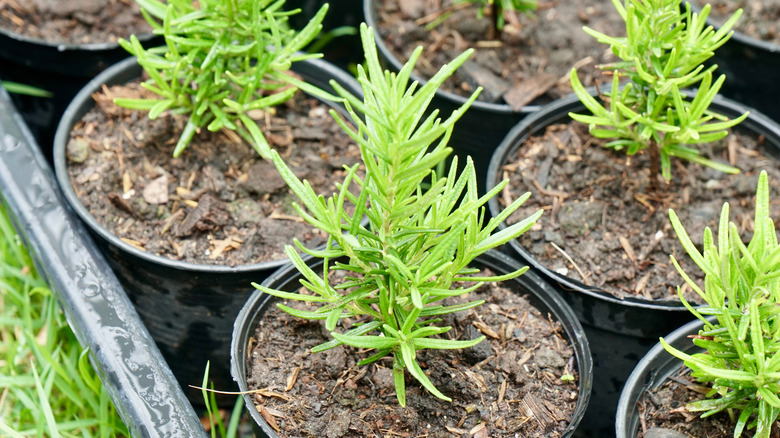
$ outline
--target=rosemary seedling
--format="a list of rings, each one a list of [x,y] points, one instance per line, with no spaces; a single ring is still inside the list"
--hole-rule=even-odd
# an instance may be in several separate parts
[[[538,0],[456,0],[456,3],[470,3],[479,6],[478,18],[482,18],[486,9],[490,8],[491,24],[489,39],[500,39],[501,33],[506,23],[505,13],[513,13],[517,12],[528,13],[532,13],[536,11],[538,7]]]
[[[731,29],[741,14],[740,9],[717,31],[704,23],[711,8],[707,4],[699,14],[693,13],[687,2],[683,13],[679,0],[625,0],[625,8],[621,0],[611,0],[625,22],[626,37],[608,36],[587,27],[583,30],[601,42],[610,45],[613,52],[621,61],[601,67],[612,71],[613,79],[611,91],[605,93],[606,107],[590,95],[579,80],[576,69],[571,69],[570,80],[572,88],[592,115],[569,113],[574,120],[589,124],[591,134],[595,137],[613,139],[605,145],[632,155],[643,150],[648,150],[650,165],[650,190],[657,190],[658,173],[662,174],[667,181],[671,179],[671,157],[692,161],[729,173],[738,173],[737,168],[702,157],[694,145],[715,141],[726,136],[729,129],[748,117],[746,113],[732,120],[708,109],[725,79],[724,74],[713,82],[714,65],[706,68],[701,64],[732,35]],[[698,88],[691,99],[680,91],[685,88]],[[622,90],[619,85],[623,79],[628,79]]]
[[[504,188],[506,180],[479,198],[473,162],[469,159],[459,175],[455,159],[446,176],[437,175],[433,168],[452,152],[447,145],[455,122],[476,98],[479,90],[443,122],[437,112],[425,115],[436,90],[473,52],[467,51],[445,66],[423,86],[408,81],[423,48],[419,47],[397,74],[382,70],[378,61],[373,31],[364,24],[360,29],[367,67],[358,66],[358,77],[366,97],[361,101],[334,83],[334,87],[345,100],[356,131],[332,111],[333,117],[360,147],[365,177],[357,176],[358,164],[346,168],[346,177],[331,198],[318,197],[306,181],[301,182],[273,150],[272,158],[281,175],[302,202],[294,207],[306,221],[329,234],[326,247],[320,250],[306,249],[296,239],[295,246],[305,253],[324,259],[324,272],[320,276],[307,266],[292,245],[285,248],[287,254],[304,278],[301,283],[311,294],[291,293],[254,285],[264,292],[281,298],[311,302],[319,307],[304,312],[279,303],[281,309],[297,317],[322,320],[334,339],[311,349],[319,352],[344,344],[357,348],[374,350],[374,354],[359,363],[365,365],[391,355],[397,399],[402,406],[406,404],[405,369],[437,398],[451,400],[433,385],[416,361],[417,351],[424,349],[455,349],[473,346],[485,338],[463,341],[440,338],[451,328],[438,326],[442,315],[479,306],[483,301],[473,301],[455,305],[442,305],[446,297],[468,294],[484,282],[506,280],[522,274],[527,268],[501,276],[479,277],[469,265],[475,257],[520,235],[535,223],[542,210],[506,229],[491,235],[501,222],[529,197],[527,193],[483,227],[484,204]],[[330,284],[330,270],[343,270],[349,275],[339,284]],[[339,320],[357,316],[364,323],[339,328]],[[477,286],[450,288],[454,282],[475,281]],[[349,191],[351,182],[359,187],[358,195]],[[347,204],[354,206],[354,213],[348,213]],[[368,218],[367,226],[360,223],[364,216]]]
[[[672,255],[672,262],[688,284],[707,304],[703,307],[693,308],[678,289],[680,298],[689,311],[704,322],[704,327],[693,341],[697,346],[707,349],[705,353],[689,355],[674,348],[661,339],[661,343],[668,352],[685,362],[697,381],[712,384],[706,399],[689,404],[687,408],[706,417],[725,410],[736,420],[734,437],[740,437],[745,428],[756,428],[754,438],[768,438],[780,411],[780,354],[776,354],[780,349],[780,253],[775,226],[769,214],[769,194],[767,173],[763,170],[758,179],[753,236],[747,246],[741,241],[736,224],[729,222],[729,204],[725,202],[720,215],[717,246],[709,228],[705,229],[702,254],[693,244],[676,215],[670,210],[671,222],[686,252],[705,274],[703,290],[687,276]],[[709,322],[705,316],[716,316],[716,322]]]
[[[128,108],[148,111],[148,117],[152,120],[165,111],[188,115],[189,119],[175,147],[173,156],[178,157],[188,145],[197,131],[204,127],[211,131],[227,128],[235,131],[264,157],[268,156],[269,145],[254,119],[259,113],[292,98],[298,88],[329,100],[334,97],[292,76],[288,71],[293,62],[321,56],[297,52],[318,35],[328,4],[323,5],[306,27],[297,33],[287,26],[288,17],[299,10],[283,11],[284,0],[168,0],[166,4],[158,0],[136,0],[142,7],[142,12],[156,34],[162,34],[167,42],[163,47],[144,49],[136,37],[119,41],[122,47],[135,56],[150,78],[141,85],[159,95],[161,99],[114,99],[115,104]]]

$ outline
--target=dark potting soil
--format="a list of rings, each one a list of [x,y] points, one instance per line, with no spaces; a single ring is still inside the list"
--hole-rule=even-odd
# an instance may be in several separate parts
[[[677,299],[677,285],[682,286],[687,300],[702,302],[672,266],[669,255],[674,255],[685,271],[701,288],[704,276],[683,249],[669,221],[668,210],[673,208],[694,243],[701,249],[704,227],[709,226],[717,239],[717,227],[723,202],[730,202],[730,219],[737,224],[745,241],[751,237],[758,174],[764,168],[769,174],[772,218],[780,218],[780,169],[778,158],[769,155],[762,146],[764,138],[756,138],[737,128],[736,133],[715,144],[699,146],[703,156],[734,165],[743,171],[739,174],[729,175],[707,167],[672,158],[672,181],[657,192],[648,192],[649,170],[647,154],[641,153],[629,158],[622,152],[615,152],[602,146],[604,141],[590,137],[584,124],[572,123],[550,126],[542,136],[532,137],[503,167],[501,177],[511,180],[500,201],[504,205],[527,191],[534,193],[530,199],[507,220],[513,224],[542,208],[546,211],[534,227],[521,237],[521,244],[534,257],[551,270],[621,297],[632,294],[651,299]]]
[[[697,0],[693,2],[700,7],[707,3],[712,4],[710,16],[714,22],[720,25],[726,22],[738,8],[743,8],[743,13],[735,25],[734,29],[752,38],[765,41],[780,46],[780,0],[709,0],[705,2]]]
[[[141,14],[139,5],[133,0],[0,0],[0,27],[8,31],[34,39],[42,40],[52,43],[73,43],[77,44],[115,42],[120,38],[128,38],[131,34],[149,34],[152,30]]]
[[[398,406],[394,388],[391,357],[387,357],[371,365],[359,367],[355,363],[373,353],[342,346],[314,355],[309,349],[330,339],[323,323],[293,318],[272,305],[258,326],[248,350],[247,371],[249,390],[257,390],[255,402],[262,415],[282,436],[291,437],[457,437],[560,437],[567,427],[577,401],[577,375],[573,350],[564,338],[560,324],[530,305],[525,298],[496,284],[487,284],[471,295],[470,299],[485,299],[486,303],[478,308],[448,316],[443,323],[453,327],[447,335],[459,339],[473,339],[484,334],[487,339],[473,348],[461,350],[423,350],[418,353],[420,364],[435,386],[452,399],[451,403],[436,398],[423,389],[416,380],[406,373],[407,407]],[[562,375],[573,375],[574,381],[563,381]],[[285,303],[305,308],[304,303]]]
[[[699,383],[690,374],[690,369],[683,367],[660,385],[647,391],[644,398],[639,402],[639,413],[641,420],[640,431],[636,438],[645,438],[647,431],[653,428],[660,428],[678,431],[691,437],[726,438],[733,438],[735,423],[725,411],[703,419],[699,417],[701,413],[688,411],[685,406],[689,403],[704,399],[706,393],[711,387]],[[754,429],[746,430],[742,434],[742,438],[750,438],[754,436]],[[777,436],[780,431],[780,424],[775,423],[773,437]],[[735,415],[740,414],[736,410]]]
[[[445,64],[469,48],[476,48],[476,53],[442,86],[445,90],[468,96],[478,84],[485,87],[479,99],[491,102],[507,103],[517,110],[527,104],[553,100],[570,93],[569,74],[571,68],[577,66],[580,79],[586,86],[593,85],[600,72],[596,66],[616,60],[608,46],[599,43],[581,29],[584,25],[611,36],[625,35],[624,24],[611,2],[599,0],[571,0],[559,2],[539,2],[539,10],[534,14],[517,14],[517,24],[507,23],[499,41],[487,39],[490,26],[489,10],[483,18],[478,18],[477,2],[455,2],[451,0],[405,1],[382,0],[378,8],[377,25],[381,36],[391,51],[404,62],[418,45],[423,45],[425,49],[417,64],[417,72],[421,77],[430,78]],[[425,25],[438,23],[433,29],[427,30]]]
[[[70,181],[78,197],[98,222],[127,243],[151,253],[189,262],[235,266],[285,258],[283,247],[297,238],[308,247],[315,247],[325,242],[326,236],[303,221],[292,206],[298,199],[289,190],[271,162],[264,160],[234,132],[225,130],[213,133],[203,129],[178,159],[171,158],[173,150],[187,117],[164,114],[155,120],[149,120],[145,113],[123,109],[113,104],[113,97],[155,97],[135,83],[127,87],[112,87],[95,94],[97,104],[74,127],[67,148]],[[335,183],[344,179],[343,164],[353,165],[361,160],[359,150],[328,113],[329,107],[300,92],[294,99],[270,112],[255,113],[269,142],[280,154],[298,177],[309,181],[317,193],[328,196],[336,190]]]

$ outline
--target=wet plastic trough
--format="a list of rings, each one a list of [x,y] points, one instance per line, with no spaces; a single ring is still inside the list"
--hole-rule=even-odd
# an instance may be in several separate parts
[[[64,204],[51,169],[21,118],[14,108],[7,92],[0,87],[0,197],[6,206],[19,234],[36,262],[38,270],[46,278],[77,337],[83,346],[90,348],[90,359],[120,414],[134,437],[205,437],[206,433],[172,373],[113,273],[76,216]]]

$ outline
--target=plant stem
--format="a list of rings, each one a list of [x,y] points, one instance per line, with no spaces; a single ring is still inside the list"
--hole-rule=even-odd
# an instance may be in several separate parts
[[[658,181],[658,177],[660,173],[660,157],[659,148],[657,143],[655,139],[651,138],[648,144],[648,148],[650,156],[650,172],[649,177],[650,179],[648,187],[648,192],[652,193],[659,191]]]
[[[490,28],[490,32],[489,39],[494,40],[499,40],[501,35],[501,31],[498,25],[499,15],[501,12],[499,5],[499,0],[494,0],[491,4],[491,17],[492,27]]]

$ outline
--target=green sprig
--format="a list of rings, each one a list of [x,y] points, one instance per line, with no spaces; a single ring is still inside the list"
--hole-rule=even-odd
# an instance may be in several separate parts
[[[658,172],[667,180],[671,180],[671,156],[705,165],[729,173],[739,173],[737,168],[702,157],[697,149],[690,146],[716,141],[728,135],[728,130],[746,118],[748,113],[731,120],[708,109],[726,78],[722,75],[713,82],[714,65],[705,69],[702,63],[713,56],[714,51],[731,37],[731,30],[741,14],[740,9],[717,31],[704,24],[711,7],[707,4],[699,14],[692,12],[688,2],[683,13],[679,0],[625,0],[625,6],[618,0],[611,0],[625,22],[626,37],[608,36],[587,27],[584,31],[601,42],[610,45],[613,51],[622,61],[601,68],[612,70],[613,79],[611,91],[605,93],[606,106],[591,96],[579,80],[576,69],[571,69],[570,80],[573,90],[589,111],[591,115],[570,113],[574,120],[588,124],[592,135],[599,138],[613,139],[606,146],[632,155],[647,149],[650,154],[651,187],[655,187]],[[680,90],[687,88],[698,88],[693,98],[688,98]],[[624,79],[629,80],[621,90],[620,82]]]
[[[721,213],[716,247],[710,228],[705,229],[703,253],[693,244],[674,212],[669,212],[672,224],[684,248],[691,258],[705,272],[705,282],[703,290],[684,273],[675,258],[671,257],[673,264],[685,280],[706,303],[706,307],[694,309],[685,300],[679,288],[678,293],[685,306],[706,325],[699,333],[702,338],[692,341],[708,352],[689,355],[671,346],[661,338],[664,348],[691,368],[693,376],[701,382],[711,382],[713,388],[707,395],[707,399],[689,404],[687,409],[702,413],[703,418],[724,410],[742,411],[736,421],[734,436],[738,438],[746,427],[756,429],[755,438],[769,438],[773,424],[780,413],[780,355],[775,354],[780,350],[780,249],[774,224],[769,215],[769,194],[767,173],[763,170],[759,177],[756,199],[754,233],[748,245],[743,244],[736,225],[728,220],[730,206],[725,202]],[[709,315],[717,317],[715,322],[710,322],[705,318]]]
[[[189,119],[175,147],[173,157],[179,156],[201,128],[216,131],[225,128],[235,131],[263,157],[269,157],[269,144],[254,119],[253,113],[271,108],[292,98],[298,88],[325,99],[338,99],[286,73],[293,63],[322,55],[299,53],[319,32],[329,5],[324,4],[306,27],[297,33],[287,26],[288,17],[300,11],[282,11],[284,0],[168,0],[167,4],[157,0],[138,0],[145,17],[156,33],[165,36],[166,46],[144,49],[136,37],[118,42],[135,57],[151,78],[141,86],[159,95],[161,99],[114,99],[115,104],[128,108],[148,111],[149,118],[154,119],[164,112],[189,115]]]
[[[485,9],[490,8],[491,12],[492,34],[489,38],[499,39],[502,31],[506,23],[505,13],[512,12],[520,12],[528,14],[535,12],[538,7],[538,0],[456,0],[455,3],[466,3],[475,4],[479,6],[478,18],[483,18]]]
[[[478,300],[445,307],[440,302],[447,297],[467,294],[476,287],[450,288],[454,282],[471,281],[479,283],[509,279],[522,274],[527,268],[499,277],[474,277],[469,265],[479,255],[517,237],[533,225],[542,211],[504,230],[494,233],[500,221],[518,208],[528,195],[511,204],[500,216],[483,225],[485,203],[503,189],[507,182],[503,182],[482,197],[478,196],[474,165],[470,158],[459,175],[455,158],[446,177],[436,174],[434,167],[452,151],[447,146],[454,124],[477,97],[479,90],[443,122],[435,110],[429,116],[426,110],[437,89],[471,54],[471,49],[455,59],[423,86],[409,82],[411,71],[422,50],[418,48],[397,75],[380,68],[372,30],[363,24],[361,34],[367,67],[358,66],[358,78],[366,97],[361,101],[336,84],[331,83],[346,103],[354,129],[332,112],[344,130],[358,143],[366,172],[364,178],[357,175],[358,166],[344,167],[348,174],[336,193],[328,199],[317,195],[306,181],[300,181],[274,151],[271,156],[280,174],[302,203],[294,206],[305,220],[329,234],[326,249],[319,251],[306,250],[297,240],[296,247],[324,259],[324,271],[320,276],[306,265],[293,246],[287,246],[286,252],[304,278],[300,283],[313,294],[300,294],[273,290],[259,285],[254,286],[273,296],[312,302],[314,310],[301,311],[279,303],[281,309],[302,318],[323,320],[334,339],[312,349],[321,351],[343,344],[376,352],[360,363],[367,364],[392,355],[396,395],[401,406],[406,403],[404,374],[406,370],[431,393],[444,400],[451,400],[432,384],[417,362],[417,351],[424,349],[453,349],[473,346],[485,338],[461,341],[438,337],[451,328],[437,326],[441,315],[467,309],[482,304]],[[342,284],[331,286],[328,272],[340,269],[349,273]],[[342,318],[359,316],[364,325],[338,328]],[[357,195],[349,191],[350,183],[355,183],[361,191]],[[368,226],[361,225],[360,218],[368,217]],[[353,213],[347,213],[346,203],[355,209]]]

